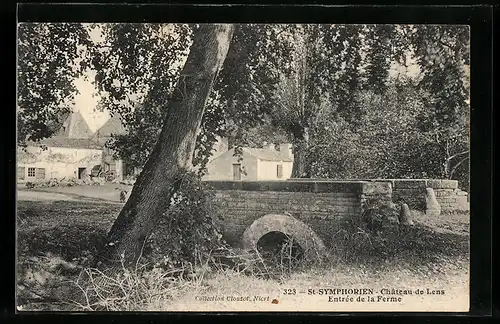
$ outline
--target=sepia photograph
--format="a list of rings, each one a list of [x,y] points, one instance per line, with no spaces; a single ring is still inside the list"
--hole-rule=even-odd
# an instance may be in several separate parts
[[[19,22],[17,28],[16,312],[49,311],[93,312],[98,311],[199,312],[469,312],[470,201],[470,28],[466,25],[380,24],[78,23]]]

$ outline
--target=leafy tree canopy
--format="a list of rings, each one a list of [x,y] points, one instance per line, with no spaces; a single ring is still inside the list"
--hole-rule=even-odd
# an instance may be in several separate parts
[[[60,126],[64,117],[70,111],[71,101],[77,92],[74,81],[83,71],[83,67],[78,64],[88,58],[88,50],[92,45],[87,30],[80,24],[49,24],[19,23],[18,28],[18,85],[17,92],[18,102],[17,106],[18,116],[18,143],[23,144],[29,140],[35,141],[51,136]]]
[[[237,25],[228,54],[210,97],[198,137],[194,163],[203,167],[207,162],[217,136],[229,136],[233,145],[259,145],[263,142],[288,140],[294,143],[296,155],[302,150],[304,157],[297,159],[302,165],[297,175],[313,176],[316,171],[306,155],[317,149],[317,142],[328,138],[324,123],[334,123],[347,133],[351,131],[353,143],[358,139],[384,142],[378,134],[383,129],[397,129],[407,112],[400,108],[402,91],[422,108],[414,110],[414,123],[409,126],[421,137],[431,141],[440,155],[436,159],[441,176],[449,176],[453,167],[452,159],[460,160],[467,149],[468,97],[469,31],[467,26],[327,25],[278,25],[247,24]],[[19,32],[19,142],[49,137],[60,123],[63,113],[69,110],[71,98],[76,92],[72,80],[86,70],[95,70],[95,84],[100,93],[102,107],[112,113],[118,114],[129,131],[128,135],[116,136],[110,144],[123,159],[142,167],[157,139],[166,107],[179,76],[179,71],[189,52],[193,32],[199,26],[186,24],[101,24],[97,25],[65,24],[20,24]],[[419,71],[410,78],[398,81],[394,69],[406,69],[412,64]],[[373,116],[375,107],[388,108],[397,107],[386,118]],[[99,32],[101,37],[89,37]],[[381,172],[390,166],[379,167]],[[379,130],[368,131],[369,126]]]

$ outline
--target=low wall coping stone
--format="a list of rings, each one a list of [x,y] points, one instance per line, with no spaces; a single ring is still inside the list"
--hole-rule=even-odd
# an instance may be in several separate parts
[[[256,191],[267,191],[300,192],[329,193],[327,192],[349,192],[357,194],[361,193],[363,189],[363,184],[369,183],[366,181],[352,181],[322,180],[296,181],[284,180],[282,181],[203,181],[216,190],[233,190]]]

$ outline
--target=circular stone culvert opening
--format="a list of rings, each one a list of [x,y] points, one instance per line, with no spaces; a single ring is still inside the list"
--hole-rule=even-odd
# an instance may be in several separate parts
[[[283,264],[295,264],[301,261],[304,256],[304,251],[298,242],[291,237],[279,231],[273,231],[267,233],[260,238],[257,243],[257,250],[262,256],[264,260],[272,263]]]

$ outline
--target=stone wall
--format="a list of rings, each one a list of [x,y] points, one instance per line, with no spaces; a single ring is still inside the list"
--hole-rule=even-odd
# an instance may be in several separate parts
[[[391,183],[387,182],[364,182],[362,186],[362,191],[360,195],[360,202],[363,207],[370,203],[368,201],[376,201],[380,204],[382,204],[390,207],[392,202],[392,187]]]
[[[256,220],[268,214],[276,214],[289,215],[307,224],[321,237],[326,237],[333,234],[332,230],[339,221],[347,217],[352,217],[360,214],[367,200],[376,199],[389,203],[391,188],[389,183],[372,183],[361,181],[348,182],[332,181],[311,181],[307,182],[277,181],[262,182],[210,181],[215,190],[216,199],[215,203],[218,207],[224,220],[223,224],[225,237],[230,243],[238,242],[246,229]]]
[[[365,207],[375,201],[381,204],[389,205],[396,202],[401,198],[408,204],[410,208],[427,212],[432,211],[429,216],[437,215],[442,211],[444,212],[468,208],[466,193],[460,192],[457,181],[449,180],[412,180],[390,179],[339,181],[329,180],[265,181],[207,181],[212,187],[215,192],[215,204],[218,208],[223,219],[224,238],[230,243],[240,243],[245,230],[251,226],[253,222],[269,214],[290,216],[306,224],[322,239],[327,243],[329,237],[335,234],[340,223],[348,219],[361,215]],[[432,202],[433,206],[430,206],[428,195],[430,188],[434,191]],[[288,226],[275,221],[271,226],[278,227],[274,230],[280,231],[280,226]]]
[[[468,210],[468,194],[458,188],[458,180],[422,179],[414,179],[410,180],[400,179],[389,179],[393,187],[393,201],[397,201],[399,198],[403,198],[408,204],[411,209],[426,211],[426,188],[433,188],[436,198],[436,199],[440,206],[442,212],[450,212],[460,210]]]
[[[392,201],[396,202],[402,197],[412,210],[427,211],[426,198],[427,188],[432,188],[435,194],[436,199],[440,206],[442,212],[465,211],[469,211],[468,193],[459,189],[457,180],[435,179],[354,179],[348,181],[363,181],[371,183],[390,183],[392,188]],[[303,181],[311,181],[311,179],[289,179],[296,182]],[[314,181],[327,181],[327,179],[314,179]]]

